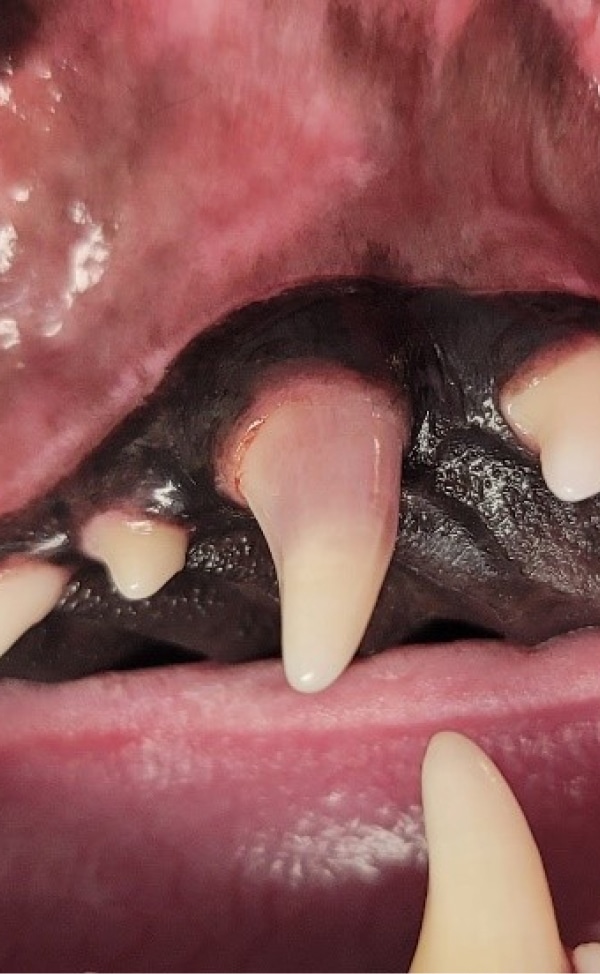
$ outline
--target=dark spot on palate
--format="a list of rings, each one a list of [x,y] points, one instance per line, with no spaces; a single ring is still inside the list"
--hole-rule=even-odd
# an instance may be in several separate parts
[[[22,57],[25,51],[36,38],[40,27],[41,19],[38,5],[31,0],[2,0],[0,15],[0,69],[14,67]]]

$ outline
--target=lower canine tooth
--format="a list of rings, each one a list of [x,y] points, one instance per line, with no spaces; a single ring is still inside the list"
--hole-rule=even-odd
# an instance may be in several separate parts
[[[282,610],[282,652],[287,679],[294,688],[307,692],[322,690],[338,678],[355,653],[369,621],[391,559],[397,530],[401,462],[405,423],[384,392],[346,375],[333,381],[307,379],[294,389],[294,394],[252,427],[248,444],[238,451],[237,487],[259,522],[271,551],[278,576]]]
[[[0,655],[4,654],[26,631],[39,622],[52,610],[60,598],[69,574],[64,568],[45,562],[28,560],[10,565],[0,571]]]
[[[527,445],[539,453],[544,478],[549,488],[560,500],[579,501],[600,492],[600,341],[591,339],[577,351],[560,353],[559,360],[548,369],[543,360],[524,385],[519,383],[518,379],[508,384],[501,396],[501,407],[506,420]]]
[[[520,807],[499,771],[479,748],[462,735],[448,732],[436,735],[431,741],[424,761],[422,781],[425,822],[430,857],[428,893],[421,934],[411,971],[566,971],[570,969],[560,941],[553,906],[539,853]]]
[[[82,548],[87,555],[105,564],[117,589],[123,597],[132,600],[144,599],[153,595],[184,567],[188,541],[187,532],[180,527],[151,519],[130,517],[118,512],[109,512],[94,516],[85,526],[82,537]]]

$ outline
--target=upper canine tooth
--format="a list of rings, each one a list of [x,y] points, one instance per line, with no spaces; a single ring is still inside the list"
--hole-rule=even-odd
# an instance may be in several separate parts
[[[501,407],[506,420],[529,447],[539,453],[543,476],[549,488],[560,500],[579,501],[600,492],[600,340],[590,339],[576,351],[558,353],[557,359],[549,367],[542,357],[524,382],[517,379],[508,383],[501,395]]]
[[[70,574],[66,569],[50,563],[31,559],[9,563],[0,570],[0,655],[4,654],[26,631],[39,622],[52,610],[58,601]]]
[[[458,733],[444,732],[432,738],[423,764],[422,785],[425,825],[429,850],[429,880],[426,907],[418,945],[410,971],[566,971],[570,969],[560,941],[553,906],[539,852],[520,807],[500,772],[477,746]]]
[[[95,516],[86,524],[82,534],[82,548],[87,555],[105,564],[117,589],[124,598],[135,600],[151,597],[185,566],[188,539],[187,532],[178,526],[142,517],[131,517],[116,511],[109,511]]]
[[[367,627],[391,559],[397,531],[402,449],[405,432],[405,417],[384,392],[345,372],[332,378],[310,377],[295,383],[267,414],[248,424],[246,436],[236,454],[236,487],[261,526],[274,560],[280,589],[282,620],[282,652],[286,677],[293,687],[306,693],[323,689],[334,681],[350,662]]]

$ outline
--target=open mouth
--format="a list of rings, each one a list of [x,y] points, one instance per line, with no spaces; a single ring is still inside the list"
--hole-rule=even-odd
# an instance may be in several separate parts
[[[397,970],[408,967],[417,939],[428,873],[418,780],[424,749],[435,730],[455,728],[481,743],[503,771],[525,812],[544,858],[563,940],[569,946],[600,938],[599,636],[600,347],[598,38],[595,7],[570,0],[271,2],[11,0],[0,14],[0,552],[0,707],[4,718],[0,755],[0,968],[7,970]]]

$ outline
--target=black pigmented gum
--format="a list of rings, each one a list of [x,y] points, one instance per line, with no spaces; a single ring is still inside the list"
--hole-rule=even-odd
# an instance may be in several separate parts
[[[556,500],[542,481],[537,460],[520,446],[500,416],[497,403],[500,386],[536,350],[600,330],[600,306],[594,301],[560,294],[472,296],[450,289],[416,289],[375,281],[342,281],[298,289],[238,312],[188,345],[150,401],[131,414],[73,475],[19,516],[0,519],[0,557],[24,551],[69,564],[76,573],[58,610],[19,641],[0,661],[0,675],[49,680],[72,678],[100,670],[208,658],[230,663],[279,653],[279,605],[275,575],[268,549],[252,515],[221,496],[214,485],[214,457],[222,438],[278,365],[294,363],[300,373],[323,361],[341,365],[411,400],[413,440],[404,464],[400,523],[394,559],[360,651],[366,655],[402,642],[487,634],[531,644],[581,625],[600,624],[600,576],[597,556],[600,504],[597,498],[573,506]],[[114,507],[163,517],[188,526],[191,538],[186,568],[151,599],[130,603],[113,591],[104,569],[78,555],[78,531],[91,514]]]

